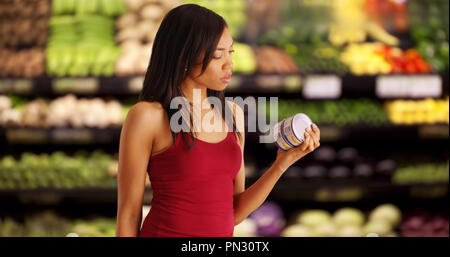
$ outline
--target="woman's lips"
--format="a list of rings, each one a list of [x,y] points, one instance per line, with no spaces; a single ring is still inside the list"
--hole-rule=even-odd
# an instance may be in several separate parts
[[[221,81],[225,83],[229,83],[231,79],[231,75],[228,75],[228,76],[221,78]]]

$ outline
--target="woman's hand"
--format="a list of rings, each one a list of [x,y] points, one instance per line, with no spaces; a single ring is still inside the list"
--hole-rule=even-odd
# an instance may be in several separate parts
[[[312,127],[312,131],[307,128],[305,134],[305,139],[303,143],[299,146],[290,149],[286,151],[278,148],[276,160],[274,164],[283,170],[283,172],[287,170],[290,166],[300,159],[320,146],[320,131],[317,125],[313,124]]]

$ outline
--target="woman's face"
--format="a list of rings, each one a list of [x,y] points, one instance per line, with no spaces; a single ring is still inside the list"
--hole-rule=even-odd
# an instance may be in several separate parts
[[[216,49],[211,60],[203,74],[199,76],[201,72],[202,64],[199,64],[192,67],[188,77],[196,83],[209,89],[217,91],[221,91],[225,89],[231,78],[232,70],[233,67],[232,54],[234,52],[233,47],[233,40],[229,32],[228,28],[225,28],[219,41]],[[204,59],[202,55],[200,60]]]

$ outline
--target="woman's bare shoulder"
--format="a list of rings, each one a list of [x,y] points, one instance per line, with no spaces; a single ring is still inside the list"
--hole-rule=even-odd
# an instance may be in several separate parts
[[[158,102],[153,102],[141,101],[132,106],[132,107],[129,111],[126,118],[125,122],[126,124],[133,123],[134,125],[141,126],[149,127],[158,128],[164,120],[164,115],[165,111],[162,105]]]

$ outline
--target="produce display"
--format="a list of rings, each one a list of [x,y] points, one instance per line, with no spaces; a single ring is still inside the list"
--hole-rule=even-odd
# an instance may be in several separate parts
[[[51,0],[52,4],[51,9],[53,15],[75,14],[79,16],[81,15],[98,14],[109,16],[116,16],[121,14],[125,11],[125,7],[124,0]]]
[[[28,49],[20,50],[13,50],[6,48],[0,47],[0,77],[22,77],[29,78],[43,75],[45,72],[45,53],[43,48],[36,47]]]
[[[324,43],[315,47],[308,44],[303,44],[296,47],[292,45],[286,45],[285,50],[289,53],[298,53],[294,58],[299,66],[301,72],[305,74],[316,73],[331,73],[341,75],[348,73],[349,68],[343,63],[339,60],[342,49],[337,48],[333,46],[328,43]]]
[[[257,236],[257,226],[256,222],[249,218],[247,218],[244,220],[239,224],[235,226],[234,227],[234,231],[233,236],[236,237],[253,237]]]
[[[303,6],[294,1],[283,1],[282,7],[283,18],[279,27],[270,29],[260,38],[259,43],[263,45],[272,45],[277,46],[290,54],[302,73],[318,73],[329,72],[339,74],[345,74],[348,69],[339,59],[341,49],[330,44],[327,39],[328,25],[331,21],[330,12],[329,8],[320,6]],[[298,21],[299,18],[303,20],[300,24]]]
[[[378,207],[370,213],[368,217],[360,210],[353,208],[345,207],[335,211],[332,216],[327,210],[306,210],[292,216],[292,223],[284,227],[281,236],[307,237],[320,236],[347,237],[368,236],[390,236],[425,237],[433,236],[448,237],[449,225],[447,212],[430,212],[419,209],[402,213],[393,205],[387,204]],[[99,217],[73,220],[62,216],[50,211],[46,211],[25,218],[23,223],[11,217],[0,218],[0,237],[16,237],[21,236],[44,237],[111,237],[115,236],[116,218]],[[258,236],[256,221],[251,218],[247,218],[234,228],[234,237],[243,237]],[[396,225],[399,220],[401,220],[401,225]]]
[[[447,0],[407,1],[367,0],[335,0],[331,1],[297,0],[267,1],[220,0],[8,0],[0,2],[0,88],[0,92],[7,95],[0,95],[0,142],[7,142],[0,156],[0,196],[21,201],[22,191],[35,190],[37,199],[47,191],[57,195],[71,189],[96,193],[96,189],[114,192],[117,188],[118,153],[104,152],[103,146],[79,144],[75,134],[74,144],[68,145],[65,136],[72,140],[72,130],[92,137],[101,128],[102,140],[121,127],[131,106],[128,94],[117,96],[120,100],[111,99],[109,94],[133,91],[148,67],[157,30],[163,18],[170,9],[185,3],[199,4],[213,10],[225,18],[234,41],[233,72],[237,74],[236,83],[243,86],[254,81],[258,90],[243,94],[263,94],[278,97],[278,121],[304,112],[315,123],[326,128],[323,138],[331,138],[335,132],[355,131],[357,137],[345,136],[329,145],[325,144],[286,170],[274,190],[286,190],[273,194],[282,198],[279,203],[269,198],[234,229],[234,237],[260,236],[265,237],[333,237],[448,236],[449,226],[448,210],[441,198],[447,201],[449,174],[448,151],[441,146],[446,140],[422,136],[422,132],[442,135],[440,128],[449,125],[449,100],[446,85],[442,89],[443,95],[435,99],[411,100],[398,98],[386,100],[362,98],[346,92],[358,87],[373,87],[378,75],[401,75],[398,81],[416,86],[413,74],[426,74],[438,77],[446,84],[449,70],[449,29]],[[12,214],[0,217],[0,236],[100,236],[114,236],[116,224],[114,213],[107,217],[72,219],[48,210],[33,216],[16,217]],[[342,98],[330,100],[310,100],[305,92],[297,92],[304,78],[309,82],[310,74],[334,74],[342,81]],[[384,150],[368,145],[368,149],[351,144],[358,137],[373,138],[374,134],[361,132],[379,128],[382,133],[395,133],[404,126],[409,126],[406,131],[418,130],[413,149],[401,141],[387,140]],[[249,136],[248,149],[252,154],[246,155],[246,177],[253,179],[260,177],[268,169],[266,160],[259,158],[274,148],[263,147]],[[76,85],[86,80],[100,82],[99,90],[88,96],[81,96],[76,93],[58,96],[66,86],[66,80]],[[298,181],[319,189],[304,195],[287,185]],[[27,137],[33,137],[36,130],[36,140],[44,134],[64,138],[38,145]],[[381,195],[372,193],[373,189],[393,193],[392,203],[378,205]],[[281,83],[296,92],[286,94],[261,90]],[[31,88],[26,96],[15,95],[21,88],[22,78]],[[283,197],[289,195],[315,202],[309,206],[305,202]],[[112,80],[111,86],[118,85],[118,92],[103,87]],[[420,207],[416,198],[429,197],[425,202]],[[35,88],[47,82],[51,83],[41,90]],[[150,181],[147,173],[145,184],[148,190]],[[55,94],[46,95],[49,87]],[[265,115],[270,116],[269,104]],[[100,206],[91,212],[100,212]]]
[[[84,151],[78,151],[72,157],[62,152],[54,152],[50,154],[43,153],[39,155],[27,152],[22,153],[19,160],[10,155],[4,156],[0,159],[0,189],[23,189],[46,188],[68,188],[99,187],[105,187],[107,188],[116,187],[116,179],[114,176],[114,171],[115,167],[112,156],[104,153],[100,149],[91,153]]]
[[[294,58],[303,73],[324,73],[345,74],[349,69],[353,75],[371,75],[397,73],[411,74],[424,73],[429,73],[433,71],[443,71],[448,65],[448,22],[441,22],[437,17],[449,17],[447,9],[438,7],[444,4],[438,1],[425,9],[437,16],[430,19],[434,29],[429,30],[425,21],[419,20],[417,28],[413,30],[418,46],[418,51],[414,49],[399,49],[399,39],[389,34],[382,26],[377,10],[387,11],[389,8],[394,10],[396,28],[404,31],[406,22],[404,3],[387,3],[376,0],[368,1],[352,0],[350,1],[333,1],[327,4],[319,3],[314,5],[308,2],[300,4],[289,1],[284,5],[283,14],[283,19],[279,28],[268,30],[259,43],[276,45],[282,48]],[[417,1],[413,1],[412,9],[419,9]],[[306,21],[298,24],[298,16]],[[376,42],[367,42],[368,36]],[[436,44],[435,34],[439,39]],[[439,13],[443,11],[447,14]]]
[[[428,1],[408,1],[408,11],[410,15],[410,31],[412,37],[417,45],[417,49],[424,58],[430,63],[434,70],[441,72],[447,71],[448,73],[449,67],[449,1],[443,0],[432,0]]]
[[[265,202],[250,216],[234,228],[234,237],[269,236],[296,237],[339,237],[392,236],[399,236],[398,232],[398,228],[402,220],[402,213],[398,207],[392,204],[383,204],[366,213],[353,207],[343,207],[336,210],[333,214],[326,210],[321,209],[299,210],[291,214],[288,219],[285,218],[280,206],[276,203],[272,202]]]
[[[256,223],[257,231],[258,236],[263,236],[270,237],[279,236],[282,230],[285,225],[284,214],[280,206],[276,203],[267,201],[253,212],[248,217]]]
[[[101,98],[78,98],[74,95],[70,94],[50,101],[39,98],[29,102],[24,102],[21,100],[15,104],[8,98],[4,96],[0,96],[0,106],[4,105],[0,110],[0,125],[5,126],[19,126],[42,127],[65,127],[69,126],[77,128],[82,127],[91,127],[104,128],[110,126],[118,126],[122,124],[127,112],[119,101],[113,100],[106,101]]]
[[[349,66],[351,72],[356,75],[361,75],[368,74],[372,75],[379,74],[387,74],[391,72],[392,68],[388,61],[383,58],[378,52],[382,49],[383,45],[376,43],[366,43],[364,44],[359,44],[349,45],[340,57],[341,61]]]
[[[215,12],[223,17],[226,21],[230,30],[232,37],[238,37],[245,25],[247,20],[246,13],[246,1],[242,0],[186,0],[183,4],[196,4],[207,8]]]
[[[399,39],[391,35],[382,27],[374,21],[370,19],[370,17],[364,7],[368,1],[360,0],[339,0],[331,2],[331,14],[333,18],[333,22],[330,24],[329,31],[329,39],[332,44],[336,46],[341,46],[347,43],[357,43],[364,42],[369,34],[374,39],[388,45],[397,45],[400,43]]]
[[[387,237],[392,236],[398,236],[396,229],[402,217],[401,211],[395,206],[391,204],[384,204],[375,208],[367,215],[355,208],[345,207],[337,210],[332,214],[326,210],[316,209],[300,211],[290,217],[291,222],[282,232],[281,236],[286,237],[354,237],[377,236]]]
[[[233,47],[235,51],[233,54],[233,71],[236,72],[244,74],[251,74],[255,72],[257,70],[258,66],[254,51],[253,50],[250,46],[242,43],[234,42],[234,46]]]
[[[0,5],[0,47],[9,47],[14,48],[18,46],[44,46],[47,39],[48,17],[50,13],[50,9],[49,0],[33,1],[35,0],[18,0],[16,1],[3,1]]]
[[[86,219],[80,219],[72,220],[61,216],[51,211],[44,211],[44,212],[25,217],[24,222],[21,222],[11,217],[0,218],[0,237],[65,237],[114,237],[116,228],[116,219],[114,218],[98,217]]]
[[[431,67],[427,62],[423,60],[419,53],[415,50],[411,49],[404,51],[399,48],[394,48],[378,43],[365,43],[363,44],[353,44],[348,46],[342,53],[340,59],[342,62],[349,66],[351,72],[355,75],[374,75],[379,74],[402,73],[408,74],[427,73],[431,72]]]
[[[405,216],[400,227],[401,234],[406,237],[449,237],[449,216],[448,211],[432,212],[421,209],[417,209],[410,212],[405,213]]]
[[[86,76],[91,75],[98,76],[102,75],[107,76],[113,75],[115,71],[115,63],[121,52],[120,48],[116,45],[114,37],[114,21],[112,17],[97,15],[86,15],[76,16],[72,15],[52,16],[49,21],[50,27],[50,36],[48,41],[46,51],[46,67],[47,75],[52,76]]]
[[[157,0],[153,1],[137,0],[126,0],[126,12],[116,20],[116,29],[117,27],[116,39],[119,43],[121,48],[122,54],[116,62],[115,69],[115,74],[120,76],[140,74],[145,74],[148,66],[152,50],[153,42],[157,31],[164,16],[169,10],[178,5],[180,1],[176,0],[167,1]]]
[[[445,163],[429,163],[405,166],[403,167],[399,167],[395,172],[392,178],[392,182],[396,184],[402,184],[425,183],[449,183],[449,162]]]
[[[394,124],[404,124],[408,125],[413,124],[431,124],[440,123],[449,124],[449,99],[448,97],[444,100],[427,99],[421,100],[398,100],[390,101],[386,103],[385,108],[389,116],[389,120]]]
[[[258,68],[258,72],[265,73],[295,73],[299,71],[299,69],[296,64],[290,56],[282,50],[272,46],[263,46],[256,49],[255,52]]]
[[[317,124],[334,124],[339,126],[344,125],[364,124],[377,126],[388,123],[388,118],[382,104],[376,101],[367,99],[340,99],[342,100],[330,101],[313,101],[291,100],[278,100],[278,116],[279,120],[292,116],[298,113],[305,113]],[[270,115],[270,105],[267,105],[267,115]]]

